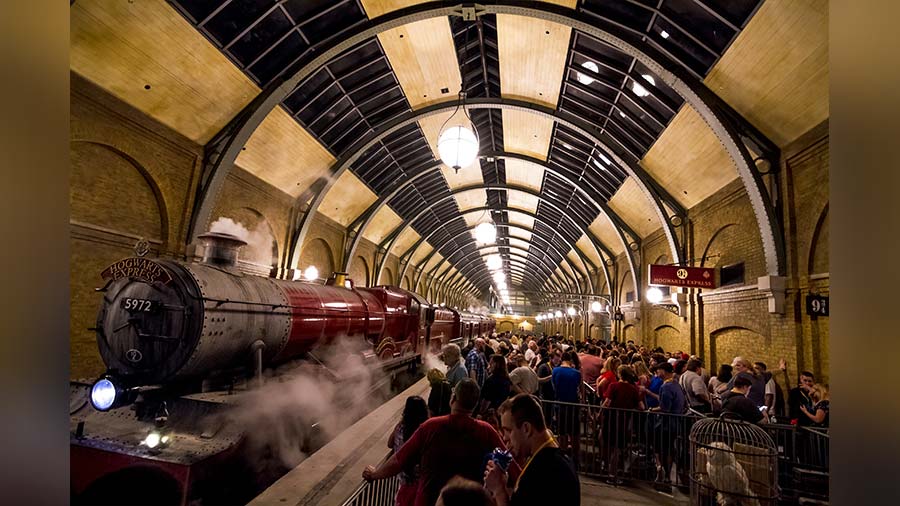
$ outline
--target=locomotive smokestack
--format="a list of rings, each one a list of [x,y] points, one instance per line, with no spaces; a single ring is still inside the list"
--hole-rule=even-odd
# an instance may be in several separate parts
[[[218,232],[208,232],[198,236],[204,246],[204,250],[202,262],[220,267],[236,267],[240,247],[247,245],[248,243],[236,236],[230,234]]]

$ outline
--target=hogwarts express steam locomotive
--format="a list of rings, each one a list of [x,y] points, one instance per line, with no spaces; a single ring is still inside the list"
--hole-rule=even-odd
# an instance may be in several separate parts
[[[206,493],[196,485],[218,472],[242,439],[241,429],[213,415],[228,406],[235,378],[261,378],[263,368],[297,360],[318,361],[316,355],[341,345],[357,354],[368,367],[389,372],[415,369],[426,351],[435,352],[451,341],[461,345],[478,336],[489,337],[494,330],[494,319],[430,304],[413,292],[390,286],[358,288],[342,274],[333,274],[325,285],[254,276],[239,268],[238,249],[246,243],[229,234],[207,233],[200,237],[205,246],[201,263],[137,257],[120,260],[101,273],[106,282],[96,327],[100,355],[109,370],[94,383],[73,382],[71,387],[72,451],[72,495],[86,503],[97,499],[99,490],[114,482],[118,491],[147,479],[157,480],[156,489],[170,489],[183,505]]]

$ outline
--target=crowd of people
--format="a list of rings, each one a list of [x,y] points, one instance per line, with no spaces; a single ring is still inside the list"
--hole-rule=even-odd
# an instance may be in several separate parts
[[[770,372],[764,362],[752,362],[738,355],[711,374],[701,358],[676,350],[650,349],[634,343],[579,341],[561,336],[503,334],[487,339],[477,338],[462,349],[456,344],[444,345],[440,356],[447,370],[433,369],[426,374],[432,388],[427,400],[417,397],[408,399],[402,419],[389,439],[395,455],[378,468],[369,467],[363,475],[368,481],[401,474],[401,488],[396,500],[399,505],[468,504],[540,504],[566,496],[565,504],[579,504],[578,460],[582,425],[596,423],[602,436],[603,460],[617,485],[616,474],[629,430],[634,428],[632,413],[660,413],[645,430],[653,434],[659,482],[668,483],[676,452],[672,446],[677,428],[668,415],[720,416],[751,423],[787,423],[807,427],[828,427],[829,399],[827,385],[816,383],[813,373],[802,371],[796,387],[789,389],[786,400],[778,381],[789,383],[786,361],[778,362],[783,379]],[[599,418],[586,421],[581,409],[585,404],[599,407]],[[508,449],[512,457],[508,463],[503,456]]]

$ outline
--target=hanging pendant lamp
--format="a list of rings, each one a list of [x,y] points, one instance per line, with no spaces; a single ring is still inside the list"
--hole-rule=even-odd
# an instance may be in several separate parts
[[[467,89],[465,69],[460,65],[461,84],[457,104],[454,111],[441,127],[438,137],[438,153],[442,162],[451,167],[457,172],[461,168],[470,166],[477,158],[479,147],[479,136],[466,108]],[[462,62],[468,61],[468,37],[469,29],[466,27],[466,35]],[[451,122],[458,114],[462,111],[461,117]]]

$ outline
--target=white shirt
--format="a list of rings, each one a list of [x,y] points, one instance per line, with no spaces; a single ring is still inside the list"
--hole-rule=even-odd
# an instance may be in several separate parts
[[[535,352],[530,348],[528,348],[525,353],[525,357],[526,361],[530,364],[534,358],[535,356]]]

